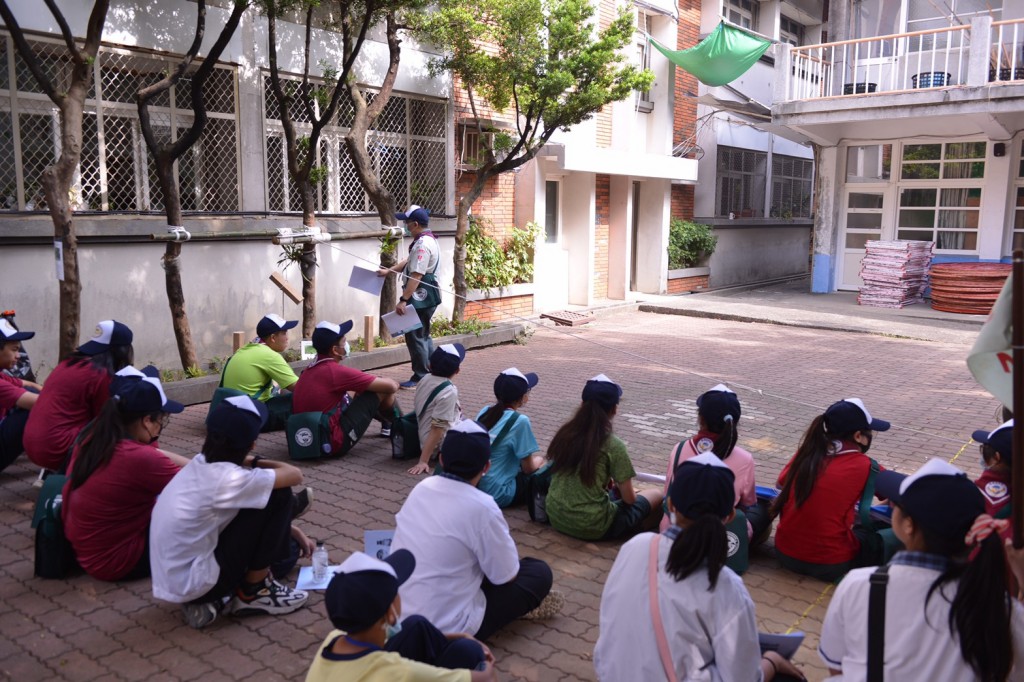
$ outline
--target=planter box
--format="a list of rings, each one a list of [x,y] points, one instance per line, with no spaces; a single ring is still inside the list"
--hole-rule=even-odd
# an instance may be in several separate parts
[[[534,283],[521,283],[500,288],[468,291],[465,312],[465,317],[491,322],[507,321],[510,316],[525,317],[531,317],[534,312]]]
[[[668,275],[667,294],[677,294],[700,290],[707,289],[709,285],[710,267],[694,267],[682,269],[669,270]]]

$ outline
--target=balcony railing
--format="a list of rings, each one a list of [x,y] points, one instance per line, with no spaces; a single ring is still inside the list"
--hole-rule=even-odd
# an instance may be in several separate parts
[[[1012,81],[1024,81],[1024,19],[993,22],[991,17],[975,17],[971,24],[793,48],[789,48],[779,61],[775,101],[789,101],[915,91],[923,89],[982,85]]]

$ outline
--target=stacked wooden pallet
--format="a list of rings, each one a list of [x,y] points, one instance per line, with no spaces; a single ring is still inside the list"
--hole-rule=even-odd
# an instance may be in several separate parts
[[[1012,264],[970,262],[966,263],[948,263],[936,264],[931,269],[932,309],[955,313],[984,315],[989,313],[1000,293],[1007,278],[1012,270]]]
[[[860,305],[888,308],[899,308],[924,301],[924,294],[928,284],[928,273],[934,246],[933,242],[901,240],[889,241],[871,240],[866,242],[866,254],[861,263],[860,277],[864,282],[857,297]]]

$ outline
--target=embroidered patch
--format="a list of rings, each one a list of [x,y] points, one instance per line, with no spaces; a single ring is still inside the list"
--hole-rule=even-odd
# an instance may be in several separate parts
[[[985,485],[985,492],[987,496],[994,499],[998,499],[1006,496],[1009,492],[1006,484],[998,481],[991,481]]]
[[[705,437],[699,440],[696,444],[696,448],[698,452],[702,454],[712,450],[714,445],[714,441],[709,438]]]
[[[738,536],[731,531],[727,531],[727,556],[730,557],[734,556],[740,548],[741,544]]]

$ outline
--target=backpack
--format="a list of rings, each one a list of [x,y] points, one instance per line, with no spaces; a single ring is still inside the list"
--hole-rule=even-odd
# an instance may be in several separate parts
[[[332,454],[330,436],[330,420],[339,408],[337,407],[327,412],[317,412],[295,413],[288,417],[286,426],[287,442],[289,455],[292,460],[304,460],[315,459]]]
[[[392,423],[391,437],[392,453],[393,458],[399,460],[419,458],[421,451],[418,428],[419,419],[440,392],[451,385],[451,381],[444,381],[432,391],[419,414],[413,411],[403,415],[396,416]]]
[[[75,564],[73,548],[64,533],[61,511],[63,487],[69,478],[65,475],[51,474],[45,480],[38,497],[31,527],[36,528],[35,547],[35,575],[42,578],[61,579],[67,577]]]
[[[245,392],[235,389],[224,387],[224,381],[226,370],[231,358],[229,358],[225,363],[221,370],[219,385],[212,395],[208,410],[207,419],[208,424],[209,415],[223,400],[229,397],[248,395]],[[272,386],[272,380],[268,380],[255,395],[250,396],[254,400],[259,400],[262,395]]]

